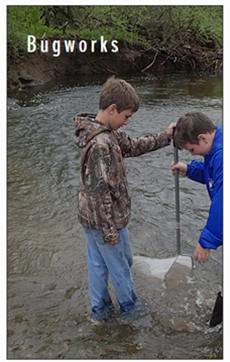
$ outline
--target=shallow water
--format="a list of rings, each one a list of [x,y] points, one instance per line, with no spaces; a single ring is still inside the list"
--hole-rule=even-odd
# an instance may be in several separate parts
[[[63,80],[57,83],[18,92],[12,92],[11,96],[19,100],[20,109],[7,113],[7,162],[8,186],[7,191],[8,281],[7,324],[8,330],[7,357],[11,359],[51,359],[55,358],[76,359],[186,359],[223,358],[223,330],[222,325],[209,329],[209,320],[217,293],[222,287],[222,250],[213,251],[209,262],[203,265],[196,264],[196,270],[176,264],[172,268],[165,282],[145,273],[134,264],[133,274],[136,291],[148,310],[147,315],[132,323],[122,324],[113,317],[102,325],[92,325],[89,319],[90,310],[84,233],[77,219],[77,195],[79,183],[80,152],[73,144],[74,125],[73,118],[79,112],[97,113],[102,82],[106,79],[83,77],[77,81]],[[155,258],[167,258],[176,256],[174,179],[171,175],[170,164],[173,159],[173,145],[136,158],[125,159],[125,163],[132,201],[132,216],[129,226],[133,255]],[[137,91],[141,106],[125,128],[130,137],[165,130],[171,122],[175,122],[182,113],[194,109],[204,112],[217,124],[222,124],[222,75],[196,75],[179,73],[127,78]],[[192,254],[200,233],[206,222],[210,202],[204,186],[180,177],[181,245],[183,252]],[[183,150],[179,155],[181,162],[191,162],[192,156]],[[118,309],[113,287],[110,282],[111,294]]]

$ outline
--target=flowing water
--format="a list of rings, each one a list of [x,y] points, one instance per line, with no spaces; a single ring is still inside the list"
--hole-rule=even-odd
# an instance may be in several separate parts
[[[136,292],[148,310],[148,315],[124,325],[113,317],[101,325],[92,325],[89,319],[90,307],[84,232],[77,219],[77,196],[79,183],[80,153],[73,143],[74,125],[73,117],[80,112],[96,113],[102,84],[106,79],[83,77],[76,81],[70,80],[13,93],[9,96],[19,100],[20,109],[7,112],[7,237],[7,327],[8,331],[7,348],[7,358],[15,359],[184,359],[223,358],[223,324],[209,329],[209,321],[218,291],[222,290],[222,248],[212,251],[210,261],[202,265],[196,264],[195,270],[174,264],[164,284],[159,278],[143,273],[134,264],[132,268]],[[173,145],[136,158],[125,159],[125,163],[132,201],[132,215],[129,227],[133,255],[155,258],[170,258],[176,255],[174,178],[171,174],[170,165],[173,159]],[[133,85],[140,99],[140,108],[124,129],[131,137],[164,130],[183,113],[190,110],[198,110],[205,113],[217,124],[222,124],[222,74],[198,75],[179,73],[124,78]],[[192,255],[200,233],[207,219],[210,202],[205,186],[184,178],[180,178],[181,250]],[[180,151],[179,156],[181,162],[190,162],[193,158],[187,151]],[[118,309],[116,298],[110,281],[111,294]]]

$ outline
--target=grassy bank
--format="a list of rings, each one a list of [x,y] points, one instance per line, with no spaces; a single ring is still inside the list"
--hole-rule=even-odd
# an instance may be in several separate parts
[[[223,37],[223,6],[7,6],[8,61],[12,61],[24,55],[26,51],[27,34],[33,34],[37,39],[46,38],[55,38],[92,39],[99,40],[102,35],[109,41],[113,39],[120,41],[124,41],[132,45],[138,45],[148,49],[152,47],[159,51],[165,51],[170,47],[171,43],[176,47],[175,41],[181,41],[186,32],[188,41],[189,35],[193,40],[196,39],[198,45],[203,44],[208,47],[217,50],[222,47]]]
[[[118,75],[130,73],[149,72],[165,69],[176,70],[190,70],[202,72],[222,70],[223,58],[223,6],[218,6],[7,6],[7,55],[8,65],[7,74],[8,88],[21,88],[41,84],[59,77],[76,76],[80,74],[113,74]],[[36,51],[27,53],[27,36],[31,34],[36,41]],[[74,42],[74,50],[68,53],[63,49],[65,41]],[[49,43],[48,51],[43,52],[46,42]],[[60,43],[60,49],[52,49]],[[105,48],[112,44],[109,50]]]

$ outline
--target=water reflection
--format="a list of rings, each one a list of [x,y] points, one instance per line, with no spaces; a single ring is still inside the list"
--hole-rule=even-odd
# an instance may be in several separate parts
[[[71,359],[116,358],[156,359],[161,358],[222,358],[222,326],[209,330],[208,324],[216,294],[221,287],[222,271],[222,251],[213,252],[209,263],[197,267],[195,271],[185,270],[177,267],[172,270],[165,286],[155,278],[142,275],[137,269],[133,270],[137,293],[149,309],[149,315],[129,325],[122,325],[113,318],[102,326],[92,326],[88,319],[90,309],[84,234],[77,220],[77,192],[79,184],[80,155],[73,143],[74,124],[73,117],[79,112],[97,112],[99,95],[104,79],[96,78],[83,78],[74,82],[64,80],[60,83],[14,93],[21,107],[17,112],[9,111],[7,129],[8,165],[8,227],[8,358],[67,358]],[[174,185],[169,166],[173,158],[173,146],[155,152],[125,161],[132,200],[132,216],[129,228],[134,255],[140,255],[161,258],[173,256],[176,252]],[[131,136],[163,130],[188,109],[198,109],[207,114],[219,125],[222,121],[222,75],[189,75],[180,73],[126,78],[134,86],[140,98],[141,108],[131,119],[126,130]],[[208,216],[209,198],[203,186],[188,180],[180,180],[181,192],[181,226],[183,251],[191,253]],[[179,155],[182,162],[191,162],[191,156],[183,150]],[[116,299],[111,285],[111,293],[116,305]]]

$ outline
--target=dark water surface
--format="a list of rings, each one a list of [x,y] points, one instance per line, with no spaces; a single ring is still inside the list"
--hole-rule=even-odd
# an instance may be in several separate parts
[[[203,265],[197,265],[195,270],[177,266],[173,267],[165,283],[152,276],[143,274],[133,265],[133,275],[137,293],[149,310],[149,314],[130,324],[121,324],[114,317],[102,325],[92,325],[89,320],[90,306],[84,233],[77,219],[77,197],[79,181],[80,154],[73,142],[74,126],[73,117],[80,112],[97,113],[101,84],[106,80],[99,78],[82,78],[78,81],[67,81],[13,93],[11,96],[19,100],[20,110],[8,111],[7,117],[8,177],[7,202],[8,224],[7,228],[8,278],[7,326],[8,330],[7,357],[11,359],[183,359],[223,358],[223,330],[222,325],[209,329],[209,320],[217,293],[222,287],[222,249],[211,252],[211,260]],[[132,216],[129,226],[133,254],[157,258],[167,258],[176,255],[174,179],[171,174],[170,165],[173,159],[173,145],[136,158],[126,159],[125,163],[132,201]],[[216,124],[222,124],[222,75],[190,75],[181,73],[127,78],[137,91],[141,106],[125,128],[131,137],[164,130],[183,113],[190,110],[204,111]],[[206,222],[210,202],[204,186],[180,177],[182,251],[188,253],[193,253],[199,235]],[[181,162],[191,162],[192,156],[183,150],[179,155]],[[111,283],[111,292],[117,309],[118,307]]]

